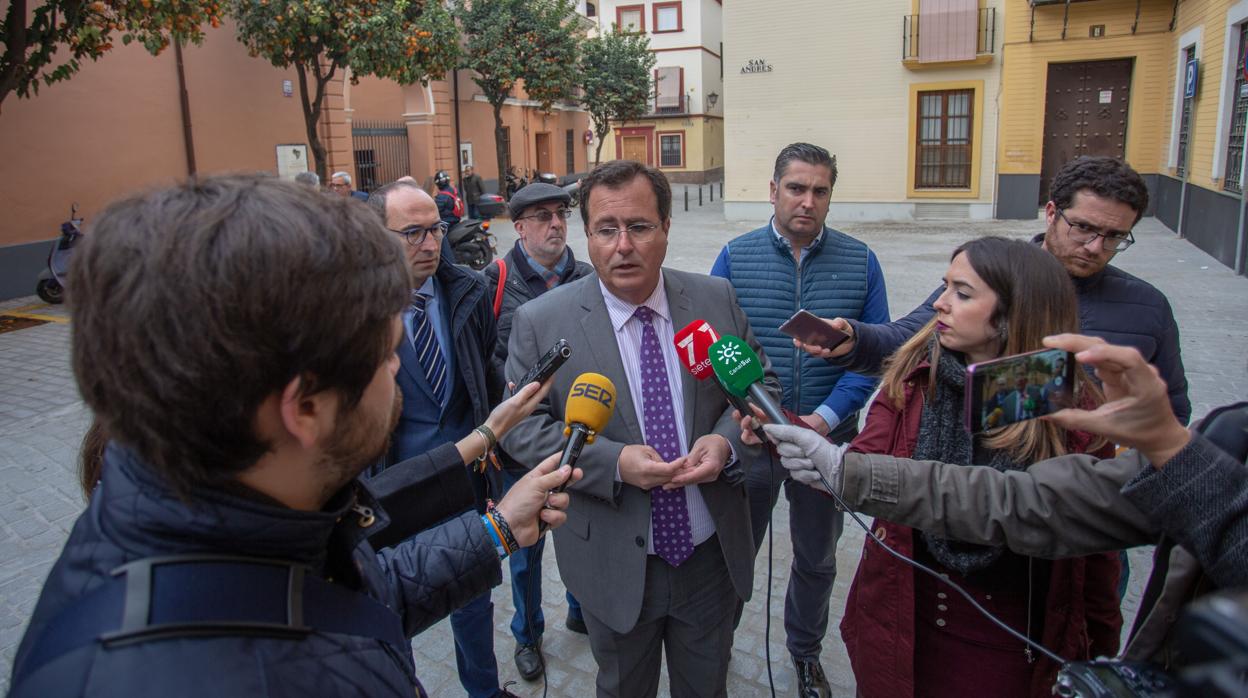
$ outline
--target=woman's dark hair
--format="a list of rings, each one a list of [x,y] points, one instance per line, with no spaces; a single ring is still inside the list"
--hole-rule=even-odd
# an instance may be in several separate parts
[[[104,452],[108,439],[103,430],[98,419],[93,419],[91,424],[84,436],[80,447],[79,464],[79,482],[84,498],[89,501],[102,474]]]
[[[73,313],[72,360],[80,392],[109,438],[131,449],[184,495],[193,487],[219,485],[251,466],[271,447],[256,435],[253,419],[261,402],[299,377],[303,395],[334,390],[341,398],[340,409],[353,409],[382,361],[393,352],[393,320],[408,301],[409,277],[398,239],[386,232],[373,213],[349,199],[325,196],[292,183],[265,176],[221,176],[202,179],[126,199],[109,206],[85,237],[70,270],[69,300]]]
[[[1139,221],[1148,207],[1149,197],[1147,186],[1141,176],[1122,160],[1106,156],[1081,156],[1068,162],[1055,174],[1050,186],[1050,199],[1058,209],[1067,210],[1072,206],[1074,197],[1078,192],[1088,190],[1097,196],[1126,204],[1136,213],[1135,222]]]
[[[590,219],[590,194],[595,186],[604,186],[610,189],[616,189],[627,185],[640,176],[646,177],[656,196],[660,221],[666,221],[671,215],[671,190],[667,177],[659,170],[631,160],[616,160],[601,164],[580,180],[579,192],[583,222],[588,227]]]
[[[987,236],[968,241],[953,251],[951,261],[964,253],[973,270],[997,296],[997,305],[989,322],[1000,329],[1001,344],[997,356],[1008,356],[1044,348],[1042,340],[1049,335],[1079,332],[1076,290],[1071,279],[1054,256],[1033,243],[994,236]],[[1032,462],[1064,453],[1064,432],[1048,422],[1029,421],[989,432],[984,444],[992,448],[1008,448],[1021,460]],[[934,318],[886,360],[881,391],[899,405],[903,401],[906,379],[926,358],[935,370],[941,350],[938,342],[930,355],[928,345],[936,331]],[[1099,399],[1099,392],[1082,371],[1076,371],[1077,381],[1092,399]],[[928,388],[934,389],[934,379]]]

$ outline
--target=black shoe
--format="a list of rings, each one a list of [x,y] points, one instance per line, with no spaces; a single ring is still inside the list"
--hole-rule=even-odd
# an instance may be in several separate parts
[[[565,626],[568,630],[578,634],[587,635],[588,631],[583,618],[575,617],[568,615],[566,619]]]
[[[533,681],[542,675],[544,671],[544,661],[541,653],[540,642],[535,644],[517,644],[514,655],[515,664],[522,678],[528,681]]]
[[[798,678],[798,695],[802,698],[831,698],[832,693],[823,670],[818,660],[802,660],[795,657],[793,659]]]
[[[507,681],[500,689],[497,698],[522,698],[509,690],[511,685],[515,685],[516,682],[512,681]]]

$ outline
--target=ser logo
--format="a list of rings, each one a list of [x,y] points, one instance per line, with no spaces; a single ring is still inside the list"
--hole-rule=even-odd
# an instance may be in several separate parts
[[[574,385],[571,392],[570,397],[578,397],[592,400],[598,402],[607,407],[611,407],[614,397],[611,392],[594,383],[582,382]]]

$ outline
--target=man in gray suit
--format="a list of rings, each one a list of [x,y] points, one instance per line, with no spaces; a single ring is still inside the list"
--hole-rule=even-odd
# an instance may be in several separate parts
[[[720,333],[738,335],[763,355],[726,280],[663,268],[670,226],[671,196],[666,177],[659,171],[631,161],[614,161],[596,169],[580,183],[590,258],[597,273],[558,287],[516,310],[506,368],[508,378],[519,378],[557,339],[568,339],[574,354],[555,376],[549,396],[536,411],[508,434],[503,447],[521,462],[538,462],[537,455],[561,449],[565,401],[577,375],[590,371],[607,375],[618,391],[613,418],[578,459],[586,477],[572,488],[568,522],[554,538],[563,583],[581,603],[597,665],[599,696],[653,696],[657,693],[662,652],[666,649],[672,696],[725,696],[734,609],[751,595],[753,550],[745,490],[725,473],[749,466],[759,452],[741,444],[730,406],[714,383],[695,381],[680,364],[673,341],[674,334],[695,319],[705,320]],[[764,356],[768,389],[778,398],[780,385]]]

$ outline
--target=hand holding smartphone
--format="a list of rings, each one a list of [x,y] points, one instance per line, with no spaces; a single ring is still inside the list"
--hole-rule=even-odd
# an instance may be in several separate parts
[[[1074,389],[1076,362],[1072,353],[1058,349],[1045,349],[973,364],[967,368],[965,407],[966,427],[972,434],[1040,417],[1074,405]]]
[[[819,346],[830,351],[849,339],[849,335],[834,328],[826,321],[805,310],[801,309],[779,327],[780,331],[806,344]]]

